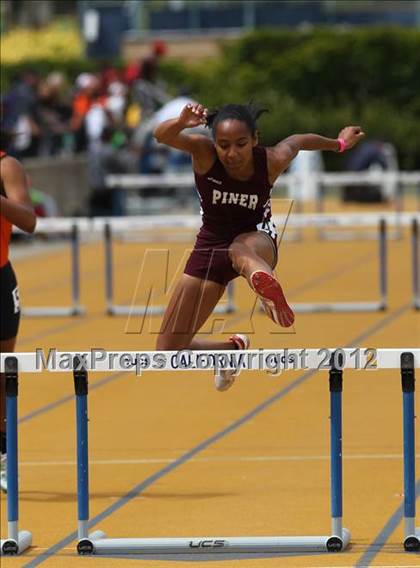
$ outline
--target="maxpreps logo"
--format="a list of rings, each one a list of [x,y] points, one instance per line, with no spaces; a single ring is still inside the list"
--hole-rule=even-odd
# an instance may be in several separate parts
[[[224,547],[227,545],[227,541],[222,539],[207,539],[205,540],[190,541],[189,543],[189,547],[195,549],[200,548],[219,548]]]

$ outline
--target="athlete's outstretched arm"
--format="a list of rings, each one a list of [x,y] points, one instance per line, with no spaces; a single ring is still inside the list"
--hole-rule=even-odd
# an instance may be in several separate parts
[[[179,117],[165,121],[160,124],[155,128],[153,133],[157,141],[180,150],[191,154],[193,158],[193,169],[198,173],[204,173],[208,171],[212,165],[215,159],[214,143],[205,135],[183,133],[183,129],[192,128],[202,125],[206,125],[207,117],[207,110],[201,104],[187,104],[183,109]]]
[[[187,134],[181,131],[188,128],[192,128],[205,125],[207,118],[207,110],[201,104],[187,104],[183,109],[179,117],[167,120],[161,123],[154,129],[153,134],[157,141],[167,145],[184,151],[193,154],[200,149],[200,145],[208,146],[209,140],[205,135]]]
[[[286,169],[291,161],[294,159],[300,150],[320,150],[340,152],[351,148],[357,144],[365,135],[360,126],[349,126],[341,130],[337,139],[328,138],[315,134],[298,134],[290,136],[282,141],[278,144],[270,149],[270,157],[273,164],[280,173]]]
[[[14,158],[8,156],[1,160],[1,178],[7,198],[1,195],[1,204],[0,211],[3,216],[14,225],[26,232],[33,233],[36,225],[36,217],[29,195],[27,177],[21,164]]]

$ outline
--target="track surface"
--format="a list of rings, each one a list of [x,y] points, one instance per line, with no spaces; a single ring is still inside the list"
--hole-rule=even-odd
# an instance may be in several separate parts
[[[115,537],[229,535],[235,536],[329,534],[329,467],[328,374],[292,371],[274,378],[259,372],[243,373],[229,392],[216,393],[210,373],[184,373],[150,373],[138,378],[130,374],[91,374],[89,399],[91,516],[96,527]],[[101,567],[134,566],[235,566],[248,567],[419,566],[420,556],[402,552],[402,406],[399,374],[387,371],[368,372],[344,372],[344,525],[352,531],[351,545],[344,553],[257,557],[252,555],[196,558],[82,558],[75,554],[76,506],[75,413],[71,374],[22,375],[20,382],[20,526],[33,532],[34,546],[20,558],[2,558],[1,566]],[[420,332],[420,317],[409,307],[411,274],[408,234],[402,240],[389,242],[390,309],[380,313],[318,314],[298,315],[293,331],[285,333],[258,311],[251,315],[255,298],[244,281],[237,280],[235,293],[237,309],[233,315],[216,317],[202,331],[221,337],[222,333],[241,332],[252,335],[252,348],[359,346],[368,347],[418,347]],[[109,350],[153,350],[160,318],[113,318],[105,316],[102,246],[93,242],[82,248],[82,300],[88,315],[79,318],[23,319],[17,351],[31,351],[37,348],[73,351],[99,347]],[[319,242],[309,230],[301,242],[282,241],[278,274],[290,302],[374,300],[378,297],[376,241]],[[56,305],[68,302],[68,253],[65,247],[18,259],[14,263],[25,305]],[[136,287],[146,249],[168,249],[162,242],[115,245],[116,300],[121,303],[144,302]],[[156,282],[163,276],[162,252],[152,254],[139,289],[145,290],[148,278]],[[169,280],[173,276],[188,245],[176,242],[169,246]],[[2,533],[5,537],[5,498],[1,497]],[[167,303],[165,297],[156,298],[157,303]]]

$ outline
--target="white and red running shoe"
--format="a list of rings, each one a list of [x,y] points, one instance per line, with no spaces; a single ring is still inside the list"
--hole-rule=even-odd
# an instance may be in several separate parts
[[[235,380],[235,370],[229,370],[222,370],[215,374],[215,386],[218,391],[224,391],[229,389],[233,384]],[[228,339],[234,344],[235,348],[239,350],[245,350],[249,348],[250,342],[249,338],[245,335],[239,334],[235,334]]]
[[[276,323],[284,327],[290,327],[294,322],[295,317],[293,312],[287,302],[282,289],[280,285],[272,275],[263,271],[259,270],[252,273],[250,277],[251,285],[261,300],[264,309],[269,317]]]

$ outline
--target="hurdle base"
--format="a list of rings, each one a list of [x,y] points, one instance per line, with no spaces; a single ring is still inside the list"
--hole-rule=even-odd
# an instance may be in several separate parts
[[[79,305],[67,307],[30,307],[22,309],[22,315],[26,317],[70,317],[77,316],[85,314],[85,309]]]
[[[31,546],[32,542],[32,533],[28,531],[24,530],[18,532],[18,540],[12,539],[4,539],[0,540],[0,556],[9,556],[18,555],[22,553]]]
[[[416,552],[420,551],[420,527],[415,529],[415,534],[409,535],[406,536],[404,540],[404,548],[406,552]]]
[[[342,536],[333,535],[327,536],[255,537],[201,537],[167,538],[109,538],[101,531],[97,531],[85,538],[80,540],[77,546],[78,554],[94,554],[98,555],[121,554],[204,554],[256,553],[329,552],[339,552],[345,549],[350,541],[350,532],[346,529],[342,529]]]
[[[109,305],[107,308],[107,314],[111,316],[125,316],[130,315],[134,316],[155,315],[163,315],[166,309],[166,306],[143,306]],[[231,313],[235,312],[235,306],[230,304],[223,304],[216,306],[214,313],[222,314]]]
[[[162,315],[166,308],[163,306],[140,306],[118,305],[112,304],[114,305],[108,305],[107,310],[107,314],[111,316],[124,316],[131,315],[135,316],[154,315]]]
[[[318,233],[320,240],[329,241],[336,241],[373,240],[378,240],[378,235],[376,230],[360,232],[352,231],[336,231],[330,230],[328,231],[322,231]],[[401,240],[403,235],[401,230],[397,230],[392,231],[388,231],[387,238],[393,240]]]
[[[291,305],[295,313],[324,313],[335,312],[340,313],[345,312],[370,312],[385,311],[387,308],[387,304],[384,300],[377,302],[352,302],[330,303],[298,303]]]
[[[236,307],[234,305],[228,304],[218,304],[215,308],[213,312],[213,313],[220,314],[232,313],[236,311]]]

